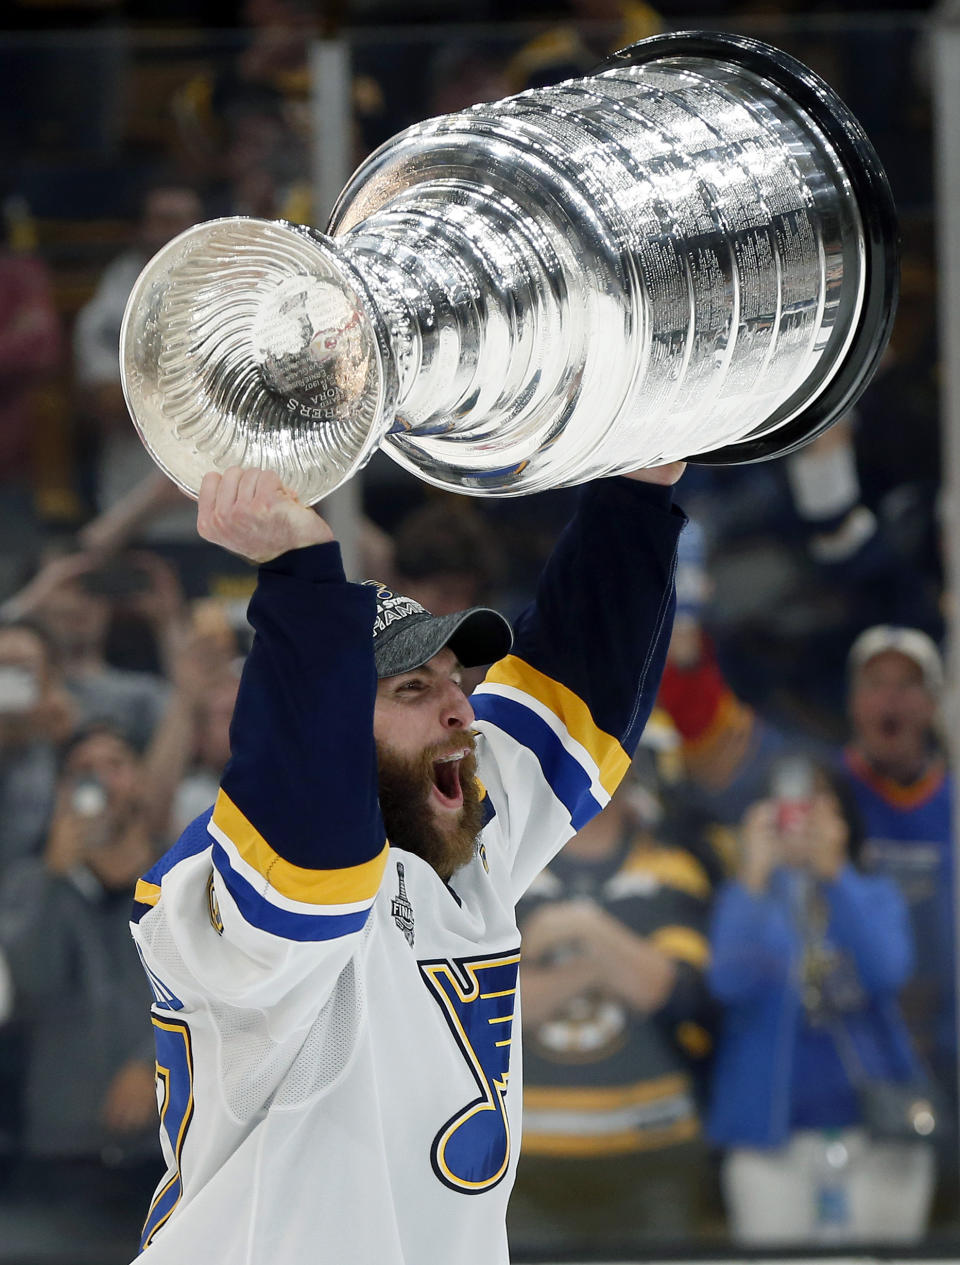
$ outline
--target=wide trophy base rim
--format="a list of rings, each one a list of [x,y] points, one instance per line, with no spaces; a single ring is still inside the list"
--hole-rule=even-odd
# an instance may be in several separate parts
[[[204,475],[241,464],[275,471],[306,506],[330,494],[364,465],[381,439],[392,385],[361,283],[317,231],[281,220],[230,215],[196,224],[167,243],[144,267],[128,300],[120,336],[121,384],[137,433],[158,466],[188,496],[197,499]]]
[[[704,57],[737,65],[784,89],[796,105],[806,112],[837,152],[855,196],[864,228],[865,268],[865,294],[856,330],[827,385],[794,417],[799,399],[791,397],[754,433],[722,447],[688,456],[689,463],[707,465],[751,464],[780,457],[805,446],[849,412],[868,385],[887,346],[895,317],[899,287],[899,232],[894,198],[880,159],[856,118],[831,86],[802,62],[766,43],[748,37],[712,31],[684,31],[654,36],[615,52],[600,65],[600,71],[681,57]]]

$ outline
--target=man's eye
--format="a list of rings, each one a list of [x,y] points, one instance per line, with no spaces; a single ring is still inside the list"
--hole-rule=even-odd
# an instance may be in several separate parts
[[[416,679],[404,683],[399,687],[400,691],[418,691],[423,688],[423,682]]]

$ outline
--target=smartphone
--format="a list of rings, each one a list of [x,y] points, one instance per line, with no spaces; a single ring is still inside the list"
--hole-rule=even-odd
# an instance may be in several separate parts
[[[805,825],[811,809],[814,791],[814,771],[811,762],[804,757],[792,757],[780,762],[774,769],[771,780],[771,795],[777,804],[776,827],[780,834],[796,834]]]
[[[107,792],[100,781],[92,775],[85,775],[76,779],[73,786],[70,803],[72,811],[79,816],[90,819],[101,816],[106,810],[108,802]]]
[[[40,695],[39,683],[35,674],[28,669],[13,665],[0,665],[0,715],[21,715],[29,711],[39,703]]]

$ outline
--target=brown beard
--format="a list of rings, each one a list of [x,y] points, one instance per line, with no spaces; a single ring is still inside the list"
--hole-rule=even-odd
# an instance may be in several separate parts
[[[389,748],[378,744],[379,800],[387,837],[391,845],[413,853],[429,863],[445,881],[473,858],[483,817],[472,738],[466,737],[453,744],[426,750],[419,759],[409,759],[398,755]],[[470,743],[470,752],[460,763],[459,771],[463,805],[456,819],[451,819],[446,829],[441,829],[428,799],[434,782],[433,769],[435,760]]]

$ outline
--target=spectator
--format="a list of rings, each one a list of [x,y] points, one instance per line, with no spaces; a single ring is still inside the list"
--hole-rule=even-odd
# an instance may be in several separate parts
[[[311,198],[307,178],[307,138],[298,135],[286,121],[280,94],[270,89],[247,85],[224,104],[223,113],[225,133],[222,156],[225,185],[219,200],[222,214],[257,216],[263,218],[282,218],[297,222],[309,222],[311,215]]]
[[[551,5],[551,16],[561,19],[523,46],[508,64],[507,72],[513,92],[556,84],[564,80],[593,73],[600,57],[653,35],[663,29],[663,20],[655,8],[641,0],[573,0],[569,4]]]
[[[582,829],[532,885],[518,910],[524,953],[522,970],[525,1078],[523,1151],[510,1211],[511,1244],[553,1248],[630,1242],[643,1236],[680,1241],[695,1229],[705,1169],[695,1091],[698,1067],[709,1046],[703,973],[707,960],[706,922],[711,883],[692,854],[656,834],[656,799],[635,777],[626,780],[602,814]]]
[[[852,639],[868,624],[881,620],[897,623],[908,617],[934,631],[941,627],[931,580],[933,550],[921,544],[921,533],[896,518],[892,508],[898,497],[891,496],[888,503],[873,497],[872,509],[860,476],[861,458],[854,447],[858,430],[872,435],[873,416],[866,413],[861,417],[854,413],[782,463],[809,568],[808,593],[799,595],[805,606],[810,635],[816,637],[809,660],[817,668],[794,673],[798,693],[821,701],[821,708],[832,713],[843,694],[846,651]],[[910,498],[905,517],[929,522],[936,489],[927,485],[919,494],[925,513],[918,513],[918,488],[907,489],[906,478],[899,491]]]
[[[435,55],[429,69],[428,113],[430,117],[461,111],[481,102],[497,101],[510,95],[513,88],[504,68],[502,58],[477,46],[475,40],[468,43],[455,42],[443,45]]]
[[[32,491],[35,417],[34,396],[37,388],[48,383],[62,361],[62,331],[55,305],[51,273],[36,253],[32,222],[23,199],[0,194],[0,390],[0,592],[6,592],[30,535],[26,527],[35,521]]]
[[[952,779],[939,738],[937,707],[943,688],[943,668],[935,643],[920,630],[881,625],[862,633],[850,651],[848,709],[851,738],[844,751],[806,739],[807,750],[838,765],[853,791],[866,833],[861,862],[867,872],[885,874],[895,880],[909,908],[916,950],[914,972],[901,995],[905,1018],[916,1048],[931,1067],[941,1090],[954,1098],[957,1057],[955,1018],[952,816]],[[687,627],[679,617],[659,699],[681,733],[687,777],[676,796],[685,829],[726,865],[732,860],[735,814],[759,795],[778,759],[799,737],[786,734],[736,697],[719,668],[709,640],[698,625]]]
[[[235,635],[222,610],[212,599],[194,604],[191,621],[173,661],[171,676],[174,691],[144,759],[159,831],[173,842],[193,819],[215,802],[221,775],[230,755],[229,729],[239,682],[239,649]]]
[[[70,734],[75,710],[63,687],[52,644],[40,628],[24,622],[0,624],[0,876],[12,860],[39,852],[52,810],[57,768],[57,746]]]
[[[157,590],[156,574],[144,572],[142,555],[137,568],[116,559],[103,566],[95,555],[80,553],[53,558],[5,607],[7,614],[30,616],[44,629],[57,649],[66,687],[76,703],[80,725],[106,720],[120,728],[138,750],[144,750],[164,709],[170,688],[159,675],[113,667],[107,660],[106,649],[111,617],[117,597],[145,587],[155,594]],[[159,602],[169,613],[169,603]]]
[[[134,485],[107,509],[88,521],[78,533],[78,541],[84,550],[104,555],[113,554],[142,539],[144,529],[171,507],[182,505],[185,494],[155,465],[152,470]]]
[[[940,654],[930,637],[915,629],[879,625],[863,633],[854,643],[849,656],[849,713],[851,736],[843,755],[843,765],[865,824],[864,865],[872,871],[888,875],[896,881],[910,911],[917,952],[917,968],[902,997],[910,1030],[922,1053],[934,1065],[943,1088],[953,1093],[956,1071],[954,956],[955,922],[953,899],[952,781],[938,733],[938,703],[945,685]]]
[[[229,672],[221,675],[207,685],[197,708],[193,759],[177,788],[172,809],[171,838],[181,833],[189,823],[215,801],[221,776],[230,756],[229,730],[237,695],[238,681],[236,674]]]
[[[716,585],[707,618],[726,672],[740,697],[786,728],[802,728],[839,742],[845,729],[842,707],[846,653],[851,641],[866,627],[877,622],[915,622],[936,635],[940,625],[930,580],[932,552],[915,534],[917,489],[902,488],[906,501],[891,492],[881,503],[868,504],[855,445],[858,416],[851,414],[802,449],[767,465],[726,468],[695,467],[690,496],[693,516],[710,528],[711,572]],[[870,417],[864,412],[861,429],[870,435]],[[899,521],[892,509],[899,499],[904,510]],[[797,639],[803,638],[806,654],[796,654]]]
[[[216,214],[246,214],[312,223],[309,154],[312,123],[309,54],[312,41],[320,37],[328,24],[314,0],[246,0],[239,15],[246,29],[245,46],[236,57],[212,71],[199,74],[178,90],[171,104],[180,139],[199,177],[216,185],[212,198]]]
[[[742,1244],[865,1241],[916,1242],[924,1233],[933,1186],[935,1163],[931,1143],[921,1140],[881,1140],[868,1133],[859,1096],[865,1079],[907,1085],[921,1076],[895,997],[911,972],[913,953],[906,906],[891,879],[863,874],[857,864],[862,832],[850,794],[836,774],[825,767],[808,770],[806,785],[754,803],[744,818],[737,875],[718,894],[711,936],[710,988],[724,1008],[714,1068],[709,1124],[710,1138],[724,1149],[722,1179],[732,1236]]]
[[[148,993],[137,956],[129,942],[128,918],[137,876],[152,863],[157,850],[142,809],[143,772],[136,754],[119,732],[99,727],[79,733],[65,755],[55,809],[42,856],[24,859],[8,873],[0,889],[0,950],[12,990],[13,1017],[23,1024],[29,1048],[24,1099],[24,1156],[7,1189],[0,1224],[13,1214],[30,1215],[88,1244],[102,1238],[135,1241],[142,1207],[163,1168],[156,1140],[156,1101]]]
[[[72,729],[75,710],[61,683],[52,645],[39,628],[24,622],[0,624],[0,884],[12,864],[40,853],[53,809],[57,778],[57,749]],[[0,1027],[0,1159],[5,1167],[17,1150],[22,1127],[21,1084],[26,1048],[20,1025],[10,1023]],[[3,991],[3,970],[0,966],[0,995]],[[0,1013],[7,1008],[0,999]]]
[[[443,615],[475,605],[487,605],[502,573],[502,557],[496,535],[479,510],[457,497],[445,496],[429,501],[403,518],[395,532],[393,546],[393,585],[435,614]],[[469,669],[464,672],[464,689],[469,694],[482,678],[483,670]],[[369,522],[365,528],[367,541],[376,529]]]
[[[735,861],[735,833],[748,806],[764,795],[773,767],[790,749],[803,745],[814,755],[822,754],[825,748],[799,732],[789,733],[735,694],[721,669],[712,639],[703,624],[703,613],[712,591],[712,579],[707,570],[704,535],[698,524],[692,519],[680,539],[677,574],[677,614],[657,706],[669,717],[680,740],[683,771],[678,785],[672,788],[667,802],[675,818],[672,828],[692,846],[715,878],[724,876]]]
[[[434,614],[444,614],[488,602],[503,567],[495,535],[480,512],[461,498],[451,496],[432,500],[403,519],[395,532],[393,563],[397,585]]]

